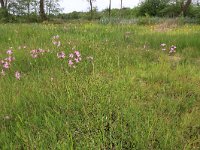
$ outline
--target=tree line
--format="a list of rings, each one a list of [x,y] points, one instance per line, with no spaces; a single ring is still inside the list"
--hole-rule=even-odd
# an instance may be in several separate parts
[[[38,15],[42,21],[47,19],[47,15],[55,15],[59,13],[61,11],[59,3],[59,0],[0,0],[1,8],[0,14],[1,13],[5,16],[11,15],[14,16],[23,16]]]
[[[182,16],[187,17],[196,17],[200,18],[200,8],[199,4],[200,4],[199,0],[141,0],[138,6],[132,9],[124,8],[123,7],[123,0],[119,0],[121,8],[118,11],[124,12],[125,15],[128,15],[134,17],[144,16],[163,17],[177,17]],[[46,20],[49,18],[53,17],[64,16],[64,17],[61,18],[67,18],[66,16],[71,16],[78,19],[77,15],[81,14],[85,14],[83,12],[79,13],[80,12],[74,12],[67,14],[63,14],[59,4],[59,0],[0,0],[1,7],[0,10],[0,19],[3,18],[8,18],[9,16],[13,18],[20,17],[33,18],[37,18],[41,21]],[[86,18],[92,19],[101,17],[106,15],[110,17],[115,13],[117,9],[112,9],[112,1],[114,0],[108,0],[108,8],[100,12],[97,11],[98,8],[94,7],[94,2],[98,1],[96,0],[84,0],[88,2],[89,9],[89,13],[86,14],[90,17]],[[99,17],[95,17],[96,13],[100,14]]]
[[[174,16],[178,16],[183,15],[184,17],[188,15],[187,14],[191,5],[191,4],[195,5],[195,0],[191,1],[193,0],[143,0],[141,3],[139,12],[141,16],[147,14],[151,16],[161,16],[166,14],[170,14],[170,13]],[[200,3],[199,2],[199,0],[196,0],[196,4]]]

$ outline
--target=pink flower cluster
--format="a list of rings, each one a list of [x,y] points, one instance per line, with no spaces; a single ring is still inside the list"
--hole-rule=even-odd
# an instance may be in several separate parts
[[[75,52],[74,50],[74,53],[69,54],[69,58],[68,65],[71,67],[75,68],[77,66],[75,64],[79,63],[82,59],[81,56],[80,52],[76,50]]]
[[[52,38],[52,42],[55,46],[60,47],[61,45],[60,39],[58,38],[60,38],[59,35],[54,36]]]
[[[0,61],[1,69],[2,67],[1,75],[5,75],[5,70],[10,68],[10,67],[12,63],[12,62],[16,59],[12,56],[13,52],[10,48],[9,51],[8,49],[6,53],[9,54],[7,55],[9,56],[4,59]]]
[[[19,80],[20,80],[21,76],[20,72],[18,71],[16,71],[15,74],[16,79]]]
[[[0,60],[0,75],[4,76],[6,75],[6,71],[10,69],[12,62],[16,59],[13,57],[13,53],[12,49],[10,49],[6,51],[7,55],[9,56],[4,59]],[[73,52],[69,54],[68,61],[67,59],[69,67],[76,68],[76,66],[82,59],[81,55],[79,51],[75,49],[75,47],[71,49]],[[43,55],[45,54],[43,53],[47,53],[50,51],[48,50],[39,49],[35,49],[30,51],[31,57],[35,59]],[[52,39],[53,44],[57,46],[58,48],[61,44],[61,43],[59,39],[60,37],[57,35],[52,38],[53,40]],[[60,51],[62,52],[58,52],[57,55],[58,59],[65,59],[66,57],[66,55],[64,51]],[[15,78],[18,80],[20,80],[21,76],[21,73],[18,71],[16,71],[15,74]],[[93,61],[93,57],[88,55],[87,60],[92,61]],[[21,49],[22,48],[20,45],[19,49]],[[26,48],[26,46],[22,47],[25,48],[24,49]]]
[[[63,51],[58,53],[57,52],[57,57],[60,59],[64,59],[66,56],[64,52]]]
[[[4,59],[0,61],[0,66],[1,70],[0,74],[3,76],[7,75],[6,74],[6,72],[9,68],[10,69],[12,63],[15,59],[16,58],[12,56],[13,52],[10,48],[6,53],[9,54],[7,55],[9,56]],[[18,72],[15,72],[15,75],[16,79],[20,80],[21,75],[20,72],[16,71]]]
[[[37,49],[33,50],[30,51],[32,58],[37,58],[47,52],[49,52],[49,50]]]
[[[176,48],[178,48],[176,46],[172,45],[169,50],[169,54],[172,54],[176,52]],[[159,46],[161,46],[163,51],[164,51],[168,50],[166,49],[166,45],[167,44],[163,43]]]
[[[169,54],[175,53],[176,51],[177,46],[176,48],[176,46],[172,45],[170,48]]]
[[[74,68],[77,66],[75,64],[79,63],[82,59],[81,56],[80,52],[76,50],[74,52],[69,54],[69,58],[68,63],[69,66]],[[65,59],[66,57],[66,55],[64,51],[60,51],[62,52],[57,53],[57,57],[60,59]]]

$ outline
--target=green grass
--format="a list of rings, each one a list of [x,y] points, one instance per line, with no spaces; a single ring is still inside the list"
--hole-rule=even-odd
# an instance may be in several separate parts
[[[5,58],[7,49],[13,46],[14,54],[16,59],[11,68],[4,77],[0,76],[0,149],[104,149],[164,149],[168,150],[173,149],[199,149],[200,145],[200,43],[200,26],[189,25],[181,26],[165,32],[158,32],[154,30],[155,26],[115,25],[101,25],[94,23],[77,23],[73,24],[54,25],[24,24],[10,24],[0,25],[0,59]],[[67,60],[59,60],[56,55],[58,51],[65,51],[68,56],[74,46],[82,53],[82,62],[74,69],[68,67]],[[43,54],[42,58],[34,59],[30,56],[30,50],[37,48],[49,49],[50,53]],[[172,45],[177,45],[177,53],[173,56],[169,56],[167,52],[163,52],[160,47],[160,43],[166,43],[168,47]],[[51,41],[52,36],[59,34],[62,44],[61,48],[56,48]],[[16,80],[13,73],[18,70],[23,74],[21,80]],[[27,45],[27,49],[18,50],[18,46]],[[86,59],[89,55],[95,59],[91,62]]]

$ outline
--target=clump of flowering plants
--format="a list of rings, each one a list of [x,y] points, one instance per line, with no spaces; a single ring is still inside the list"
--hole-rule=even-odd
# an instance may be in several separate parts
[[[37,58],[43,55],[45,55],[43,54],[49,52],[49,50],[45,50],[38,48],[40,49],[35,49],[30,51],[30,53],[32,57],[33,58]]]
[[[15,59],[15,57],[13,55],[13,51],[14,50],[10,49],[6,51],[7,57],[3,59],[0,60],[0,71],[1,69],[0,75],[2,76],[6,76],[6,73],[10,70],[13,63]],[[20,80],[21,76],[20,72],[18,71],[14,73],[16,74],[15,75],[16,79]]]
[[[168,49],[167,50],[167,45],[164,43],[163,43],[160,45],[162,49],[162,51],[166,51],[170,54],[168,55],[172,55],[176,53],[176,49],[177,47],[173,45]]]
[[[20,80],[21,76],[21,73],[18,71],[16,71],[15,74],[16,79],[19,80]]]
[[[80,52],[77,50],[73,51],[75,52],[70,53],[68,59],[66,56],[65,52],[63,51],[57,53],[57,57],[58,59],[67,60],[68,62],[68,66],[74,68],[76,68],[76,66],[82,59]]]
[[[76,63],[77,65],[82,59],[80,52],[77,50],[73,51],[75,52],[69,54],[69,59],[68,63],[69,67],[71,67],[75,68],[76,67]]]
[[[67,54],[65,51],[61,51],[57,52],[57,58],[61,60],[62,64],[61,62],[62,69],[64,69],[65,70],[68,65],[71,68],[76,68],[78,64],[82,61],[82,56],[79,50],[78,50],[74,47],[73,49],[72,47],[72,52]],[[7,57],[1,60],[0,58],[0,75],[2,76],[6,76],[7,73],[10,69],[15,59],[15,57],[13,57],[13,51],[14,50],[10,49],[6,51]],[[45,53],[49,53],[51,51],[38,48],[40,49],[34,49],[30,51],[31,58],[32,57],[35,61],[36,63],[37,59],[37,58],[41,58],[42,61],[44,57],[43,57]],[[60,38],[57,34],[56,36],[53,36],[52,41],[55,46],[56,44],[56,47],[60,47],[61,46]],[[21,75],[20,71],[15,71],[15,73],[14,75],[17,80],[20,80],[21,79]],[[93,71],[94,69],[93,57],[91,56],[90,56],[85,59],[87,60],[91,62],[92,62],[93,66]],[[56,57],[55,55],[52,57]],[[30,64],[32,65],[31,61]],[[25,46],[24,48],[26,48]],[[58,48],[60,49],[62,48]],[[53,54],[55,54],[54,52]]]
[[[80,51],[76,50],[74,46],[72,49],[73,52],[68,54],[65,53],[67,52],[63,51],[57,52],[57,58],[62,60],[66,60],[68,62],[68,66],[71,68],[76,68],[77,64],[81,62],[82,59]],[[52,38],[52,42],[55,46],[60,47],[61,45],[60,39],[59,35],[54,36]],[[68,55],[68,58],[67,56]]]
[[[170,47],[169,55],[170,54],[176,53],[176,49],[177,47],[173,45]]]
[[[64,59],[66,56],[65,52],[64,51],[60,51],[62,52],[57,53],[57,57],[60,59]]]
[[[52,38],[52,42],[55,46],[60,47],[61,45],[61,43],[59,35],[54,36]]]
[[[9,70],[12,64],[15,59],[15,57],[13,57],[13,51],[10,49],[8,50],[7,50],[6,54],[7,52],[7,57],[1,60],[0,63],[1,71],[1,75],[5,76],[7,70]]]

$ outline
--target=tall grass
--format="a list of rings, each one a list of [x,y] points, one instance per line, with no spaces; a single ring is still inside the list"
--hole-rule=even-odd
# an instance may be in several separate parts
[[[190,25],[182,26],[167,30],[157,30],[158,26],[116,25],[103,25],[92,23],[75,23],[71,24],[58,25],[20,24],[12,24],[0,25],[0,58],[4,58],[6,51],[9,47],[13,47],[14,55],[16,59],[11,68],[4,77],[0,76],[0,149],[167,149],[199,149],[200,145],[200,111],[199,107],[200,103],[200,71],[199,67],[200,63],[200,26]],[[79,65],[75,68],[69,68],[67,60],[61,60],[56,57],[57,52],[63,51],[67,54],[71,53],[74,47],[80,51],[83,59]],[[37,59],[33,59],[30,55],[30,50],[39,48],[48,49],[51,51]],[[162,51],[160,47],[160,43],[166,43],[168,48],[172,45],[177,45],[177,51],[175,55],[171,56],[166,52]],[[60,36],[62,45],[58,48],[52,44],[51,39],[55,34]],[[17,69],[22,75],[20,80],[15,80],[14,73]],[[18,47],[26,45],[27,48],[18,50]],[[88,61],[87,56],[92,56],[93,60]]]

